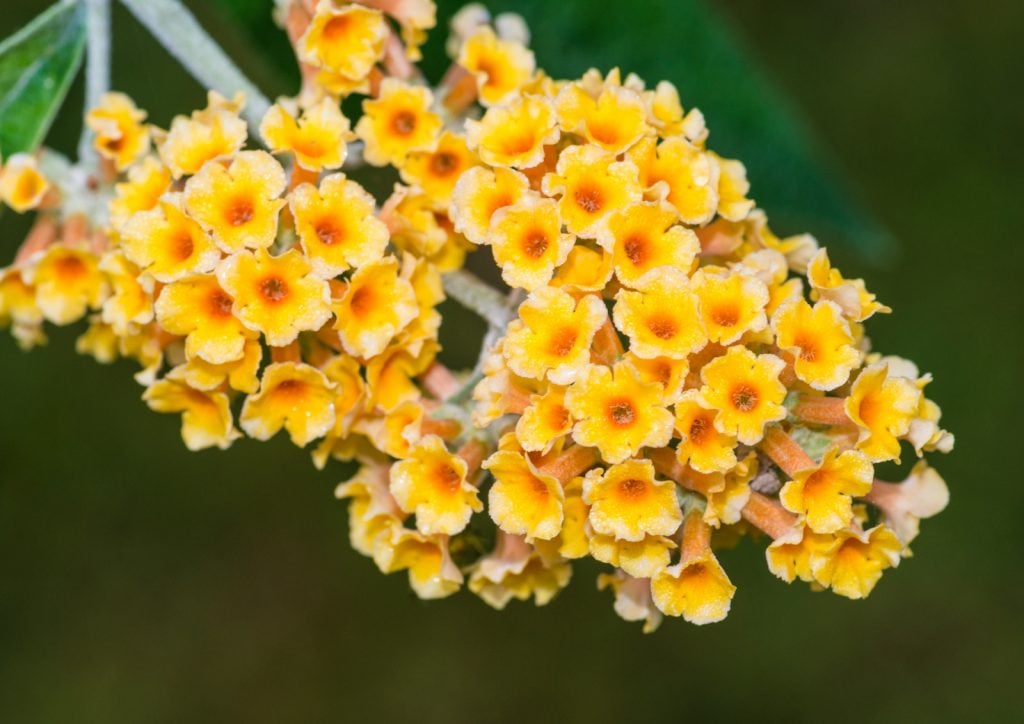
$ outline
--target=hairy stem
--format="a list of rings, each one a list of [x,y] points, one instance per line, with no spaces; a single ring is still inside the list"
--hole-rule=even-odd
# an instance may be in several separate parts
[[[486,320],[491,328],[504,329],[511,317],[507,298],[498,291],[478,278],[470,272],[463,270],[457,270],[444,275],[443,280],[445,292],[463,306]]]
[[[179,0],[120,0],[130,11],[184,67],[194,78],[208,88],[216,91],[229,98],[239,91],[244,93],[246,101],[242,114],[255,134],[261,121],[271,103],[261,92],[240,70],[217,43],[206,33],[196,19]]]
[[[87,55],[85,77],[85,112],[99,105],[102,97],[110,88],[110,0],[83,0],[86,9]],[[92,144],[92,133],[88,126],[83,125],[78,146],[79,160],[91,165],[97,162],[97,154]]]

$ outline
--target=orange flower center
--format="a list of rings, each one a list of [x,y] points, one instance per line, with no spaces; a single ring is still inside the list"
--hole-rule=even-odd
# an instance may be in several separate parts
[[[439,463],[435,469],[435,480],[437,487],[443,491],[450,493],[455,493],[459,489],[461,482],[461,477],[458,472],[452,465],[445,463]]]
[[[549,242],[547,234],[538,228],[526,234],[523,239],[522,248],[524,253],[529,257],[533,259],[540,259],[547,250],[549,246]]]
[[[814,497],[821,494],[828,485],[830,476],[826,471],[818,470],[808,476],[804,484],[804,493],[805,497]]]
[[[230,225],[237,227],[245,224],[252,220],[254,213],[254,208],[251,200],[247,198],[238,198],[228,207],[227,214],[227,219]]]
[[[631,263],[636,266],[640,266],[645,262],[649,255],[649,246],[646,239],[634,235],[626,239],[623,246],[624,253]]]
[[[275,388],[275,392],[290,397],[295,397],[300,396],[304,393],[306,385],[302,380],[290,379],[280,382]]]
[[[353,313],[358,317],[362,317],[369,313],[373,307],[374,294],[369,287],[363,286],[354,291],[350,301],[350,307]]]
[[[590,136],[597,142],[609,145],[617,144],[620,140],[620,135],[616,127],[613,123],[588,121],[587,126]]]
[[[416,129],[416,115],[412,112],[407,110],[398,112],[393,116],[391,124],[393,129],[397,134],[405,136],[410,134]]]
[[[33,173],[22,173],[19,179],[16,188],[16,196],[25,200],[33,198],[39,193],[40,185],[39,178]]]
[[[699,446],[705,442],[710,428],[710,421],[707,417],[702,415],[696,418],[692,421],[688,431],[689,441],[693,444]]]
[[[795,346],[799,347],[799,357],[808,362],[813,362],[817,359],[819,352],[817,343],[812,339],[805,337],[800,337],[795,342]]]
[[[190,258],[194,251],[194,243],[191,234],[183,230],[172,237],[172,253],[179,260],[184,261]]]
[[[731,400],[735,408],[743,412],[749,412],[757,407],[759,400],[759,396],[756,390],[748,384],[741,384],[733,389],[731,396]]]
[[[588,186],[581,186],[575,190],[573,197],[577,206],[589,214],[594,214],[601,210],[604,205],[604,199],[602,194],[599,189]]]
[[[632,402],[626,399],[614,399],[608,403],[607,409],[609,417],[614,424],[618,426],[627,426],[631,424],[635,421],[637,415],[636,410]]]
[[[632,478],[623,480],[618,483],[618,489],[621,495],[628,499],[636,499],[642,496],[647,491],[647,483],[639,479]]]
[[[233,301],[230,296],[220,289],[213,289],[207,298],[208,310],[211,316],[221,318],[231,316]]]
[[[80,276],[85,273],[85,266],[81,260],[76,256],[69,255],[60,257],[56,262],[56,270],[59,276],[66,278],[72,278]]]
[[[452,153],[443,151],[434,154],[431,158],[430,164],[430,168],[433,173],[438,176],[448,176],[458,169],[459,165],[458,157]]]
[[[287,283],[279,277],[275,276],[271,276],[262,280],[259,285],[259,293],[269,302],[274,303],[278,303],[285,299],[289,293],[289,289]]]
[[[676,321],[665,315],[657,315],[648,319],[647,327],[655,337],[664,340],[671,339],[678,331]]]
[[[546,484],[539,478],[531,476],[529,479],[531,493],[540,498],[547,498],[550,496],[550,492]]]
[[[562,327],[551,336],[548,348],[549,353],[557,357],[566,357],[573,349],[578,337],[577,331],[572,327]]]
[[[563,430],[569,424],[570,418],[570,413],[563,405],[554,405],[549,409],[548,418],[548,423],[551,428],[555,430]]]
[[[716,325],[724,327],[733,327],[739,322],[739,311],[735,304],[726,304],[724,305],[718,305],[713,308],[710,315],[712,320]]]
[[[331,246],[340,241],[343,235],[342,230],[337,223],[329,219],[324,219],[315,228],[315,232],[317,237],[324,245]]]
[[[322,32],[324,40],[330,43],[334,43],[342,40],[349,30],[350,26],[350,19],[347,15],[343,15],[332,18],[325,24]]]

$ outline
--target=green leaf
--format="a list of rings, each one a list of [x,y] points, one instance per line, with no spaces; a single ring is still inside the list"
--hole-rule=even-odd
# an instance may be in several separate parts
[[[14,153],[33,150],[41,143],[81,63],[86,37],[84,5],[77,0],[62,0],[41,14],[20,30],[0,43],[0,154],[5,158]]]

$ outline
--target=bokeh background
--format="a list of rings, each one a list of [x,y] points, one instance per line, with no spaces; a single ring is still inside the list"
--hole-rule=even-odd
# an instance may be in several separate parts
[[[147,412],[127,364],[102,367],[73,353],[75,330],[55,330],[49,347],[25,355],[0,334],[0,722],[305,722],[363,720],[432,722],[757,720],[822,721],[1019,721],[1024,650],[1023,501],[1019,434],[1024,361],[1021,142],[1024,118],[1019,90],[1024,4],[1011,0],[772,2],[723,0],[713,8],[756,66],[788,99],[824,157],[893,242],[833,245],[827,229],[812,227],[844,270],[863,277],[896,314],[873,319],[868,329],[878,348],[910,357],[937,376],[931,391],[958,437],[956,452],[935,462],[953,490],[950,509],[924,525],[912,558],[887,575],[866,603],[779,583],[765,568],[761,546],[745,545],[721,556],[739,590],[726,623],[700,628],[669,620],[650,637],[614,616],[609,595],[594,588],[595,567],[578,566],[572,586],[545,608],[515,602],[499,614],[468,594],[432,604],[415,600],[401,574],[385,578],[347,545],[344,508],[331,498],[343,467],[317,472],[287,440],[237,443],[229,452],[186,453],[178,436],[178,418]],[[705,108],[716,148],[728,154],[744,150],[743,128],[716,126],[716,111],[736,99],[733,91],[687,80],[677,61],[687,53],[684,3],[643,0],[601,6],[587,0],[504,2],[490,7],[523,11],[533,30],[539,63],[559,76],[617,64],[652,81],[665,77],[679,84],[685,104]],[[202,103],[202,92],[120,8],[115,14],[115,86],[131,93],[159,124]],[[217,2],[189,3],[269,93],[288,91],[290,75],[260,61],[282,47],[266,26],[252,34]],[[4,3],[0,36],[6,36],[45,7],[44,0]],[[25,229],[10,213],[0,221],[0,255],[8,260]],[[54,145],[71,148],[77,135],[75,112],[67,112],[50,135]],[[445,330],[448,341],[474,334],[472,319],[459,315]],[[752,192],[777,216],[768,198],[786,204],[786,193],[757,187]],[[453,343],[449,360],[466,363],[476,352]],[[75,86],[68,109],[80,108],[81,88]],[[442,23],[455,4],[441,2]],[[255,17],[270,3],[252,2]]]

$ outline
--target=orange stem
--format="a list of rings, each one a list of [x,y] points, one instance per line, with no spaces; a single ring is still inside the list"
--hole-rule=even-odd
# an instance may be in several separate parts
[[[786,474],[792,476],[795,472],[816,466],[814,462],[800,446],[781,427],[773,426],[768,428],[761,444],[761,450]]]
[[[593,339],[591,357],[595,364],[612,365],[624,352],[622,343],[610,318],[606,318],[603,324],[598,330]]]
[[[421,423],[421,435],[436,435],[446,440],[456,437],[461,431],[461,426],[458,421],[450,419],[443,419],[425,418]]]
[[[808,423],[834,426],[847,426],[853,424],[845,412],[845,398],[805,395],[800,397],[796,405],[793,409],[793,414]]]
[[[471,438],[455,453],[467,463],[467,478],[472,477],[479,469],[488,451],[486,444],[481,440],[477,438]]]
[[[684,563],[704,555],[710,550],[711,529],[704,520],[700,512],[693,510],[687,516],[684,523],[681,554],[681,561]]]
[[[742,510],[743,518],[756,527],[775,539],[784,535],[792,529],[796,522],[796,516],[786,510],[775,500],[753,490],[748,501]]]
[[[439,400],[444,400],[458,392],[460,385],[452,372],[444,365],[435,361],[428,368],[420,378],[423,385],[428,392]]]
[[[16,254],[13,265],[17,266],[24,262],[36,253],[45,249],[56,240],[58,228],[56,222],[52,216],[47,215],[38,217]]]
[[[599,459],[598,451],[594,448],[585,447],[580,445],[573,445],[566,450],[557,458],[539,468],[541,473],[555,477],[564,485],[593,466]]]

